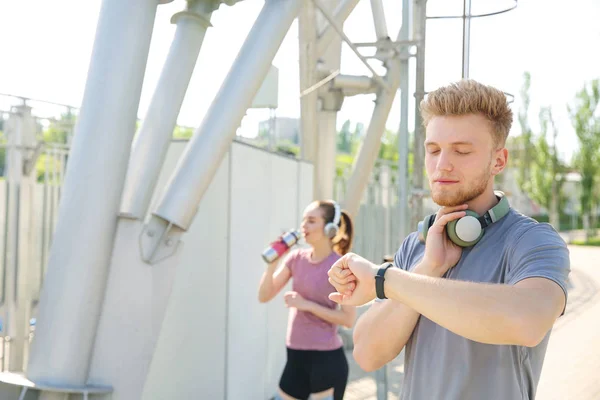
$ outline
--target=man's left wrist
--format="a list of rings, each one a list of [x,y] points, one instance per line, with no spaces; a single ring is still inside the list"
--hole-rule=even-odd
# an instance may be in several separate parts
[[[387,299],[385,292],[385,275],[388,269],[392,268],[394,265],[390,262],[386,262],[378,267],[374,278],[375,280],[375,290],[376,298],[381,299]]]

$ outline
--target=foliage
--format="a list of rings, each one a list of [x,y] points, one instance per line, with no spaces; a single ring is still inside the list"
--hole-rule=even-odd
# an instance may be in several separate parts
[[[517,181],[520,187],[528,194],[531,190],[530,172],[532,163],[532,156],[535,150],[533,142],[533,133],[529,124],[529,113],[530,97],[529,93],[531,85],[531,76],[529,72],[525,72],[523,78],[523,85],[520,92],[522,105],[518,114],[518,120],[521,130],[521,135],[517,138],[516,155],[517,153],[516,166],[518,169]]]
[[[173,132],[173,138],[176,139],[190,139],[192,136],[194,132],[193,128],[187,127],[176,126]]]
[[[582,88],[576,95],[574,102],[568,108],[572,123],[579,141],[579,151],[575,157],[575,164],[581,175],[581,194],[580,201],[582,214],[589,215],[594,205],[597,205],[597,199],[594,198],[594,187],[600,171],[599,159],[600,141],[600,118],[597,114],[598,106],[600,102],[600,80],[594,80]]]
[[[559,159],[556,145],[558,136],[558,132],[553,117],[551,107],[542,107],[538,113],[540,129],[540,133],[535,134],[530,126],[528,117],[530,101],[529,92],[531,85],[531,75],[526,71],[521,91],[522,105],[519,111],[518,120],[523,134],[507,144],[516,148],[517,157],[516,166],[518,170],[517,180],[521,190],[537,203],[549,211],[551,224],[558,229],[559,221],[559,209],[564,201],[562,191],[567,168]]]

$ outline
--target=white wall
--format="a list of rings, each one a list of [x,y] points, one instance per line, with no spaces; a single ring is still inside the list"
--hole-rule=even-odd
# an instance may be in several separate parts
[[[192,225],[183,238],[183,246],[171,296],[144,390],[144,399],[196,398],[198,393],[204,393],[207,398],[223,399],[225,364],[224,360],[225,346],[224,330],[226,317],[226,274],[228,222],[227,206],[229,194],[229,156],[227,155],[220,166],[214,179],[204,196]],[[155,205],[167,181],[187,143],[174,141],[170,147],[151,208]]]
[[[231,149],[205,195],[190,230],[183,236],[184,245],[171,297],[144,391],[144,400],[179,398],[243,399],[266,399],[274,395],[285,360],[285,336],[287,321],[287,312],[281,294],[267,305],[257,302],[258,283],[265,267],[260,255],[265,246],[276,238],[283,230],[298,227],[302,210],[312,198],[312,166],[239,143],[233,143]],[[159,183],[159,188],[163,187],[186,143],[174,142],[171,147]]]

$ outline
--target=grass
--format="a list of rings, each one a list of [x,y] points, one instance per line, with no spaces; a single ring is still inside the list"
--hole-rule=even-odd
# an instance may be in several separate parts
[[[588,240],[589,241],[581,240],[574,240],[570,243],[574,245],[589,246],[600,246],[600,237],[595,237]]]

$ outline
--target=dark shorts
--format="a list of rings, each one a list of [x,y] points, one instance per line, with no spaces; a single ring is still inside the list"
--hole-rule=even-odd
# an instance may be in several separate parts
[[[297,399],[306,400],[311,393],[318,393],[334,387],[334,400],[342,400],[346,387],[348,376],[348,363],[342,347],[338,349],[329,351],[301,350],[287,349],[287,362],[281,377],[279,385],[282,391],[291,396]]]

